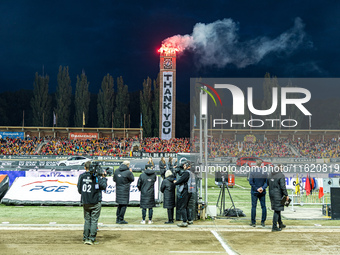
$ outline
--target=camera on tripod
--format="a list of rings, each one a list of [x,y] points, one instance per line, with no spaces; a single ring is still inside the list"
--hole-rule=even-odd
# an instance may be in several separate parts
[[[95,176],[102,176],[106,177],[107,174],[105,169],[102,168],[99,164],[99,162],[91,162],[91,164],[89,170],[90,173]]]
[[[226,171],[216,171],[215,174],[215,184],[219,186],[226,185],[228,184],[228,172]]]

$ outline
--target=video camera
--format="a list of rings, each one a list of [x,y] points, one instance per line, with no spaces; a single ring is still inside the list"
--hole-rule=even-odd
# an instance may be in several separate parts
[[[89,170],[90,173],[95,176],[102,176],[106,177],[107,173],[105,169],[102,168],[99,164],[99,162],[91,162],[91,164]]]

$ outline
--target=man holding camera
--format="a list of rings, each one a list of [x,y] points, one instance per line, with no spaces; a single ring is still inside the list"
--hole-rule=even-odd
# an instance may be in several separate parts
[[[118,169],[114,172],[113,181],[116,182],[116,202],[118,206],[116,213],[117,218],[116,219],[116,223],[119,224],[128,224],[128,222],[124,220],[124,216],[126,211],[127,206],[129,203],[130,188],[130,184],[134,181],[134,176],[130,167],[129,169],[130,163],[129,161],[123,161],[123,162]]]
[[[98,220],[101,212],[102,190],[106,190],[107,184],[107,180],[105,177],[105,171],[102,171],[99,167],[98,171],[95,167],[92,167],[90,172],[91,162],[87,161],[85,164],[85,168],[86,172],[80,175],[78,181],[77,185],[79,194],[81,194],[81,203],[83,204],[84,218],[85,221],[84,226],[83,238],[84,244],[92,245],[96,242],[97,228]]]

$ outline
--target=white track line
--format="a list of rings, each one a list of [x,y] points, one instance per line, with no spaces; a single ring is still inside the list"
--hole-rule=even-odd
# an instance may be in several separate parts
[[[225,252],[208,251],[169,251],[169,253],[184,254],[220,254]]]
[[[223,239],[215,230],[211,230],[211,232],[221,244],[222,246],[229,255],[236,255],[236,253],[225,243]]]

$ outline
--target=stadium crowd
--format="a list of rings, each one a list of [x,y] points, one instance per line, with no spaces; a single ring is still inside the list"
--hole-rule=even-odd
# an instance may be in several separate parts
[[[29,137],[24,139],[16,138],[6,138],[0,139],[0,155],[79,155],[102,156],[130,156],[132,150],[136,150],[149,153],[158,152],[178,153],[179,152],[195,152],[199,151],[199,145],[196,139],[192,141],[195,146],[190,146],[190,139],[186,138],[178,138],[167,140],[163,140],[157,137],[140,139],[138,138],[113,138],[104,138],[88,140],[72,140],[64,138],[43,137],[45,138]],[[323,141],[321,140],[312,140],[308,141],[303,139],[292,140],[288,139],[270,140],[250,142],[240,142],[229,139],[213,139],[208,142],[209,157],[238,157],[245,156],[268,157],[297,157],[320,158],[329,158],[340,157],[340,149],[339,142],[335,139]]]
[[[31,155],[35,154],[36,149],[39,144],[41,143],[42,139],[39,139],[35,137],[31,138],[22,139],[18,138],[8,138],[0,139],[0,155]]]
[[[325,141],[319,140],[313,140],[307,141],[303,139],[298,139],[290,143],[298,150],[302,157],[317,158],[335,158],[340,157],[340,153],[339,142],[335,139]]]
[[[227,139],[220,140],[213,140],[210,144],[210,155],[213,157],[225,156],[228,157],[242,157],[246,156],[267,157],[293,157],[297,156],[287,147],[286,141],[282,140],[268,140],[263,142],[259,141],[254,142],[238,142],[233,140]]]

